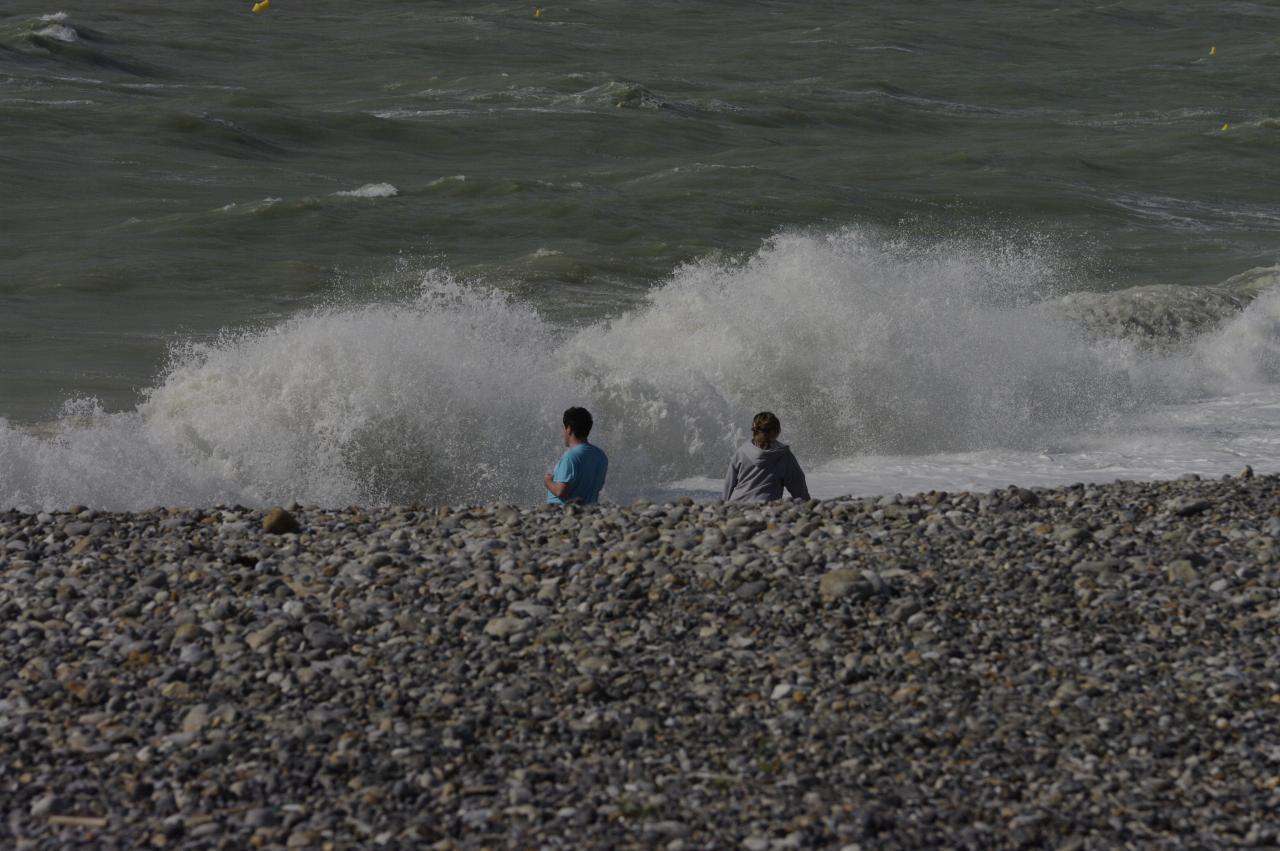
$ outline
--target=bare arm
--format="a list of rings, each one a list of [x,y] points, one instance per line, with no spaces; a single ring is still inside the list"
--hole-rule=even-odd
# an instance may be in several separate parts
[[[558,482],[554,481],[552,473],[548,472],[544,478],[546,489],[559,499],[565,499],[570,493],[572,489],[572,482]]]

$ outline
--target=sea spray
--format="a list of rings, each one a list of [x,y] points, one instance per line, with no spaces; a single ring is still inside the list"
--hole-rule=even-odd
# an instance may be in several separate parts
[[[744,260],[701,260],[678,269],[637,308],[580,328],[551,323],[526,304],[437,270],[426,272],[414,296],[375,304],[333,306],[302,313],[269,328],[226,331],[215,342],[177,346],[157,382],[134,410],[108,414],[93,400],[70,401],[57,422],[35,434],[0,422],[0,507],[51,507],[79,503],[108,508],[225,503],[264,504],[292,500],[327,505],[420,502],[538,501],[541,477],[557,456],[560,412],[569,405],[584,404],[597,416],[593,439],[612,455],[606,500],[626,500],[687,476],[717,476],[755,411],[773,409],[808,466],[869,454],[919,455],[947,451],[1035,448],[1146,408],[1280,382],[1280,296],[1265,295],[1196,336],[1167,347],[1102,332],[1060,297],[1073,286],[1052,252],[1026,245],[903,241],[874,232],[847,229],[834,233],[781,233]]]
[[[1196,341],[1191,357],[1193,367],[1188,371],[1199,380],[1198,392],[1204,396],[1217,396],[1254,391],[1280,384],[1280,289],[1272,289],[1259,296],[1242,311]],[[1270,277],[1280,278],[1273,269]]]
[[[302,315],[267,331],[230,336],[215,345],[178,354],[164,381],[141,408],[149,428],[166,443],[182,443],[193,458],[211,462],[257,492],[250,498],[257,503],[287,492],[321,503],[433,500],[457,503],[529,494],[548,458],[556,404],[575,396],[558,384],[552,360],[552,331],[531,309],[491,293],[464,288],[446,275],[430,274],[414,302],[319,311]]]
[[[673,407],[693,425],[698,446],[714,447],[712,456],[698,459],[704,467],[725,451],[725,438],[741,430],[755,410],[775,409],[786,429],[803,437],[806,455],[820,459],[864,452],[927,452],[950,448],[1024,444],[1039,440],[1046,429],[1079,427],[1122,405],[1129,394],[1123,354],[1083,342],[1077,328],[1043,307],[1042,299],[1056,285],[1041,253],[1002,246],[995,250],[953,243],[922,246],[883,239],[855,229],[824,235],[779,235],[743,264],[704,261],[684,267],[652,294],[646,307],[580,333],[565,349],[592,363],[589,371],[613,394],[627,387],[627,399],[642,398],[648,407]]]

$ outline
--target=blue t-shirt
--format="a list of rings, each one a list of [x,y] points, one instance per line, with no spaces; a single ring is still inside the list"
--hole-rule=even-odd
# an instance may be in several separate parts
[[[562,505],[568,502],[581,503],[594,503],[598,501],[599,494],[604,485],[608,466],[607,456],[601,449],[588,443],[582,443],[568,449],[560,458],[553,474],[553,481],[559,483],[570,483],[571,487],[566,498],[562,499],[548,491],[546,501],[550,504]]]

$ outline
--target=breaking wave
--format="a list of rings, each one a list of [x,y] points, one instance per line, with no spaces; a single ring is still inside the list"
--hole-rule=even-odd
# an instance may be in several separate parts
[[[612,455],[606,499],[628,500],[681,477],[718,474],[755,410],[773,409],[809,464],[871,453],[918,454],[999,447],[1034,447],[1063,434],[1100,427],[1125,412],[1280,384],[1280,270],[1269,269],[1204,288],[1143,288],[1108,294],[1072,294],[1060,261],[1044,249],[956,243],[924,244],[851,228],[833,233],[780,234],[743,261],[702,260],[677,270],[636,309],[577,328],[550,323],[531,306],[436,270],[425,273],[415,297],[390,304],[332,306],[301,314],[270,328],[226,332],[216,343],[181,346],[135,410],[109,414],[93,399],[71,400],[55,424],[35,432],[0,422],[0,507],[53,507],[79,503],[108,508],[234,503],[531,502],[541,498],[540,476],[557,457],[560,411],[584,403],[596,416],[595,440]]]

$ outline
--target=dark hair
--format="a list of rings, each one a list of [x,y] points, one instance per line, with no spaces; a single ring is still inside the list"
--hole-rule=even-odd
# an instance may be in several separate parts
[[[587,440],[593,425],[593,419],[591,415],[584,407],[572,407],[564,411],[563,418],[563,425],[570,428],[574,436],[581,440]]]
[[[752,442],[759,448],[768,448],[773,438],[780,434],[781,428],[779,420],[772,412],[764,411],[754,416],[752,423]]]

